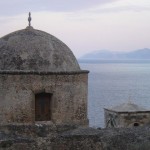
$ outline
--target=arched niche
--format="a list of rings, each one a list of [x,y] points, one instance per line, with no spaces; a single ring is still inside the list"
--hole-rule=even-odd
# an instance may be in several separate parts
[[[132,125],[135,127],[137,127],[141,125],[137,122],[136,122]]]

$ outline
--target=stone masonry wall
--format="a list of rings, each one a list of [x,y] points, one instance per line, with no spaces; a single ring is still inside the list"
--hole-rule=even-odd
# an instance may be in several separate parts
[[[146,125],[150,123],[150,112],[132,112],[128,113],[123,113],[119,115],[120,121],[120,127],[133,127],[134,125],[134,123],[138,123],[140,127],[141,126]]]
[[[87,92],[87,87],[88,77],[87,73],[78,73],[76,74],[48,74],[44,75],[36,74],[0,74],[0,124],[15,123],[29,123],[31,124],[35,122],[35,94],[43,92],[52,93],[52,100],[51,104],[52,116],[52,122],[59,124],[63,123],[74,124],[87,124]]]
[[[136,123],[140,126],[141,126],[145,125],[150,124],[150,111],[147,111],[143,112],[145,111],[141,112],[143,111],[139,112],[141,111],[137,112],[116,112],[105,109],[104,109],[105,125],[105,127],[107,127],[107,123],[109,121],[112,119],[116,120],[115,121],[115,127],[133,127],[134,125],[134,123]],[[108,127],[112,127],[110,126],[108,126]]]
[[[69,126],[65,125],[57,126],[59,125],[52,126],[36,124],[37,125],[15,126],[17,125],[0,126],[0,150],[56,150],[149,150],[150,148],[150,128],[149,126],[145,127],[125,128],[109,129],[104,129],[82,128],[78,128],[75,126]]]

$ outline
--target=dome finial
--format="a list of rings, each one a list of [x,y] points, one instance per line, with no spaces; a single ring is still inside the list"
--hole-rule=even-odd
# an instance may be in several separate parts
[[[31,13],[29,11],[28,23],[29,21],[29,26],[31,26],[31,22],[32,18],[31,17]]]

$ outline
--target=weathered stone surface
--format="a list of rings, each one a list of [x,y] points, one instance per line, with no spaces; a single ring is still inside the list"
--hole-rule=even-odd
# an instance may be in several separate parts
[[[135,128],[129,129],[125,128],[115,129],[108,129],[96,130],[89,128],[83,129],[75,129],[75,131],[71,131],[60,134],[58,137],[53,140],[52,145],[52,149],[55,150],[149,150],[150,148],[150,143],[149,145],[150,140],[149,135],[150,135],[150,131],[149,127],[144,127],[146,128]]]
[[[32,27],[28,27],[28,28],[11,33],[5,36],[0,39],[0,70],[12,70],[43,71],[50,71],[54,72],[67,71],[79,71],[80,69],[76,59],[71,51],[65,44],[55,37],[45,32],[38,30],[33,29]]]
[[[104,109],[105,121],[105,127],[127,127],[142,126],[150,124],[150,111],[145,109],[145,108],[139,106],[130,102],[131,103],[124,103],[118,106],[108,109]]]
[[[67,126],[69,125],[54,126],[42,125],[38,124],[40,125],[36,125],[30,126],[32,125],[16,126],[14,125],[0,126],[0,150],[21,150],[19,149],[28,150],[149,150],[150,148],[150,128],[148,127],[127,128],[111,129],[101,129],[101,130],[90,128],[78,128],[75,126]],[[44,136],[39,135],[39,131],[40,133],[44,132]]]
[[[28,123],[32,124],[35,123],[35,94],[43,92],[52,94],[51,107],[51,123],[61,124],[62,123],[69,124],[88,125],[87,114],[87,96],[88,90],[87,88],[88,74],[83,72],[78,72],[78,74],[48,74],[44,75],[36,74],[1,74],[0,77],[0,124],[21,123]]]
[[[31,146],[31,144],[34,148],[35,146],[32,145],[34,145],[35,143],[35,141],[29,137],[25,137],[17,135],[16,135],[15,131],[14,133],[12,132],[6,133],[3,131],[1,132],[0,133],[0,150],[3,149],[14,150],[12,149],[17,150],[19,150],[19,148],[23,150],[30,149]]]
[[[0,124],[22,124],[26,123],[30,124],[34,124],[38,121],[48,121],[47,124],[71,124],[86,125],[88,124],[87,113],[87,93],[88,71],[84,71],[80,70],[79,64],[71,51],[64,43],[55,37],[45,32],[39,30],[35,30],[33,27],[29,26],[26,29],[20,30],[9,34],[1,38],[0,39],[0,84]],[[46,95],[46,94],[50,96],[41,97],[37,97],[37,95]]]

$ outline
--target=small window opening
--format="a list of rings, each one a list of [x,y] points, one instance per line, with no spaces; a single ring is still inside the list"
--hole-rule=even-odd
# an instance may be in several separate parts
[[[50,121],[51,119],[51,104],[52,94],[48,93],[38,93],[40,94],[36,94],[35,97],[35,121]]]
[[[134,127],[138,127],[139,125],[139,123],[134,123]]]

